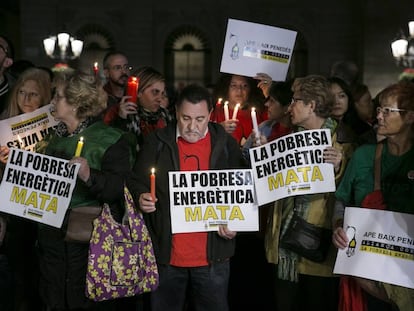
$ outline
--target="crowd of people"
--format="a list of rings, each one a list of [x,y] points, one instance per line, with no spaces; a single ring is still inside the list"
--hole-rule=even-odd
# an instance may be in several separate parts
[[[79,71],[55,72],[28,62],[23,69],[13,71],[14,53],[12,41],[0,35],[0,121],[19,116],[24,120],[26,115],[50,103],[51,113],[57,124],[34,148],[33,152],[63,159],[79,166],[76,183],[61,229],[46,225],[0,211],[0,311],[42,310],[47,311],[116,311],[120,310],[149,311],[192,311],[265,310],[288,311],[311,310],[404,311],[414,310],[414,289],[372,280],[335,274],[333,270],[338,251],[349,246],[350,238],[343,226],[346,205],[410,214],[414,214],[414,82],[400,81],[387,85],[374,99],[366,85],[357,81],[357,68],[337,62],[328,76],[312,74],[287,81],[273,81],[269,74],[261,72],[252,77],[223,73],[211,91],[206,86],[191,84],[178,91],[171,87],[161,72],[149,65],[133,70],[126,54],[120,51],[109,51],[102,60],[104,78]],[[259,230],[255,232],[236,232],[219,223],[216,231],[173,233],[168,173],[176,171],[251,169],[250,150],[288,135],[325,129],[329,131],[331,145],[323,150],[322,161],[332,165],[335,192],[292,195],[259,207]],[[88,244],[66,240],[65,231],[71,210],[86,206],[108,204],[115,221],[122,222],[124,215],[124,184],[131,191],[136,207],[142,212],[152,240],[159,273],[159,287],[152,292],[134,297],[95,302],[85,296]],[[323,259],[316,261],[288,248],[281,242],[297,217],[331,234]],[[0,174],[3,175],[10,153],[10,146],[0,142]],[[156,198],[150,190],[150,167],[157,167]],[[138,78],[136,94],[127,93],[128,78]],[[380,187],[383,201],[368,204],[370,196]],[[87,141],[81,154],[73,155],[80,137]],[[252,108],[256,111],[258,127],[252,122]],[[379,163],[381,170],[378,178],[375,163]]]

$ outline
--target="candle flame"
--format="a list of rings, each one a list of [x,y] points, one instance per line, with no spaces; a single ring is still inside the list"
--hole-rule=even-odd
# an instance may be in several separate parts
[[[251,108],[252,112],[255,112],[255,107],[253,107]]]
[[[98,68],[98,62],[95,62],[94,65],[95,68]]]
[[[155,168],[151,168],[151,174],[154,174],[155,172]]]
[[[79,140],[81,142],[83,142],[84,138],[81,136]]]

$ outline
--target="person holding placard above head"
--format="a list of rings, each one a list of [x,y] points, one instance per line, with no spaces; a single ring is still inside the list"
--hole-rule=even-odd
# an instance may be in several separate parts
[[[376,144],[366,144],[356,149],[347,168],[344,176],[336,192],[335,214],[333,218],[334,230],[332,240],[336,247],[342,249],[348,246],[349,240],[342,226],[345,206],[358,206],[365,208],[385,209],[394,212],[414,214],[413,204],[414,200],[414,84],[410,82],[401,82],[388,86],[379,93],[379,105],[377,109],[377,134],[386,138]],[[355,282],[366,293],[361,297],[367,301],[367,310],[395,310],[395,304],[402,311],[413,310],[414,302],[414,290],[406,287],[393,285],[382,282],[354,277],[340,278],[343,286],[347,282]],[[396,242],[391,242],[390,249],[401,248]],[[386,267],[377,269],[389,274]],[[401,271],[409,275],[413,271]],[[412,245],[407,245],[407,249],[412,249]],[[409,229],[406,236],[410,235]]]
[[[170,210],[169,171],[178,171],[221,170],[243,168],[244,163],[238,143],[219,125],[209,121],[213,106],[208,88],[190,84],[181,91],[176,102],[176,117],[177,121],[146,136],[144,146],[138,154],[133,174],[128,182],[128,186],[138,207],[142,210],[152,239],[159,272],[160,281],[158,289],[151,293],[151,311],[162,311],[183,310],[187,300],[193,304],[194,310],[217,311],[229,311],[227,299],[230,268],[229,260],[234,254],[236,232],[230,230],[224,225],[218,225],[218,231],[182,233],[172,233],[172,220]],[[150,172],[153,167],[156,173],[155,202],[150,192]]]
[[[137,78],[138,83],[137,96],[137,102],[132,102],[129,96],[124,96],[120,102],[117,114],[114,118],[107,123],[123,130],[132,132],[136,135],[138,144],[136,149],[139,150],[143,143],[143,137],[156,129],[164,127],[171,122],[172,118],[167,109],[161,106],[163,98],[166,94],[165,79],[163,75],[152,67],[145,66],[138,69],[132,73],[132,76]]]
[[[269,262],[276,264],[277,275],[275,279],[275,293],[278,310],[337,310],[338,304],[338,279],[332,273],[335,257],[335,250],[329,239],[328,232],[330,232],[333,209],[333,193],[318,193],[292,196],[276,201],[270,213],[265,239],[266,256]],[[324,151],[321,160],[332,164],[335,175],[335,184],[339,181],[343,173],[352,149],[351,144],[341,144],[337,142],[337,122],[329,117],[333,106],[333,98],[329,83],[325,77],[317,75],[312,75],[295,79],[292,86],[293,94],[288,110],[292,125],[296,127],[297,132],[306,130],[329,129],[332,137],[332,147],[327,147]],[[281,245],[289,245],[286,240],[287,233],[292,232],[299,221],[306,226],[325,233],[324,237],[328,238],[320,241],[326,252],[310,257],[306,250],[291,250]]]
[[[232,74],[222,74],[213,93],[214,98],[223,98],[221,104],[217,105],[211,115],[211,121],[219,123],[223,126],[225,130],[235,138],[240,145],[243,145],[245,141],[249,136],[252,130],[253,126],[251,115],[251,108],[255,108],[258,124],[267,118],[263,94],[256,84],[255,79],[249,77]]]
[[[135,150],[135,142],[131,142],[130,135],[119,130],[108,126],[101,120],[100,115],[106,106],[107,94],[94,76],[75,72],[74,74],[59,74],[54,81],[55,91],[52,101],[54,109],[53,115],[59,122],[55,130],[36,145],[35,151],[47,155],[70,160],[69,165],[78,164],[79,168],[77,180],[61,229],[42,224],[38,225],[38,243],[39,253],[40,283],[39,287],[40,295],[48,310],[115,310],[116,300],[107,304],[97,303],[88,300],[85,295],[86,277],[86,271],[88,260],[88,242],[65,241],[65,231],[71,211],[81,207],[90,206],[101,206],[104,202],[110,206],[112,214],[116,221],[120,222],[124,212],[124,185],[134,160]]]

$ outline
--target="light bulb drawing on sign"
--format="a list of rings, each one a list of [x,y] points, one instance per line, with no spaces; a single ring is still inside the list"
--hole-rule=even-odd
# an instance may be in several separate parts
[[[230,57],[234,60],[238,59],[239,57],[239,52],[238,39],[237,35],[233,34],[230,34],[230,40],[234,41],[234,43],[232,47]]]

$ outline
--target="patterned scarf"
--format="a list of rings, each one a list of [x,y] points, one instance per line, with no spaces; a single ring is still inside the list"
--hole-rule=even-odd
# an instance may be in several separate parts
[[[144,109],[142,106],[138,105],[138,112],[135,114],[127,116],[129,121],[127,125],[128,130],[134,133],[137,137],[138,144],[137,147],[137,152],[139,147],[143,141],[143,136],[155,129],[164,127],[171,122],[172,118],[168,111],[162,107],[155,112],[150,112]]]
[[[87,118],[86,120],[80,122],[76,129],[71,133],[68,132],[68,129],[65,123],[61,122],[58,123],[56,127],[55,132],[58,137],[70,137],[78,134],[84,130],[86,128],[93,122],[91,118]]]
[[[282,217],[281,230],[279,238],[283,237],[289,226],[294,213],[306,220],[308,217],[310,202],[312,198],[312,193],[307,195],[299,195],[286,198],[281,202],[280,207],[282,210]],[[288,280],[294,282],[298,282],[297,264],[300,257],[298,254],[279,247],[278,279]],[[320,129],[331,129],[331,135],[333,135],[337,125],[336,121],[328,117]],[[296,131],[304,131],[304,128],[299,127]]]

